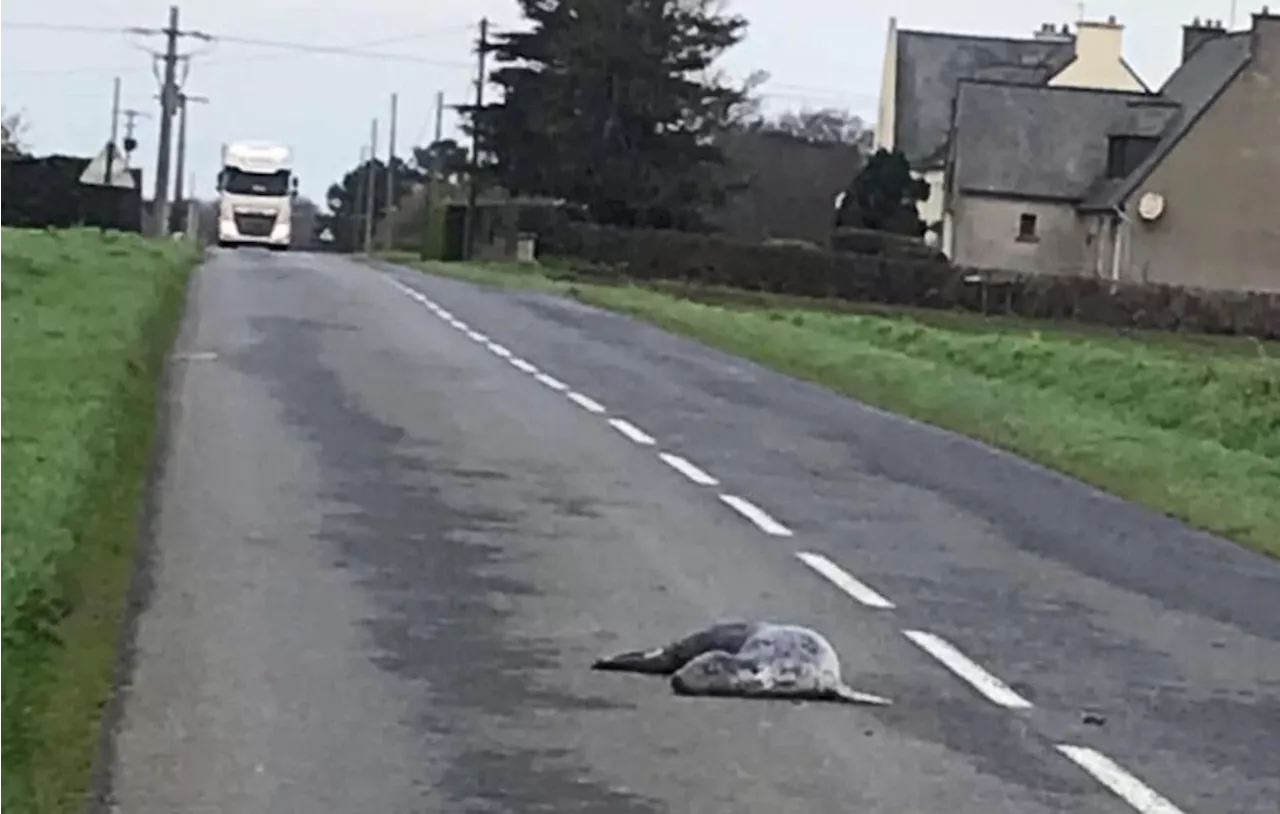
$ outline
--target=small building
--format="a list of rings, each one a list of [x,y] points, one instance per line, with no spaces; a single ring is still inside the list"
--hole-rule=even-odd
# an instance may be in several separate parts
[[[1156,94],[974,79],[959,81],[943,162],[943,249],[956,263],[1038,273],[1091,275],[1125,282],[1154,282],[1210,288],[1280,291],[1280,18],[1263,9],[1248,31],[1228,32],[1219,25],[1194,23],[1184,29],[1183,62]]]
[[[901,29],[891,16],[883,67],[874,147],[902,150],[916,175],[930,184],[930,194],[919,206],[920,218],[940,235],[942,225],[948,139],[959,82],[973,80],[1056,87],[1096,88],[1142,93],[1149,89],[1123,58],[1123,27],[1113,17],[1105,22],[1080,21],[1073,32],[1068,25],[1045,24],[1029,38],[1011,38]]]

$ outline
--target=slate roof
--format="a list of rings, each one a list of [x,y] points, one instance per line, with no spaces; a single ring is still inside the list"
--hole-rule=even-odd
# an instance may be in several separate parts
[[[1074,58],[1074,43],[1069,41],[997,38],[899,29],[897,36],[897,69],[895,143],[913,165],[921,168],[940,165],[946,153],[946,139],[951,122],[957,81],[968,77],[1031,84],[1044,84]]]
[[[1118,208],[1128,198],[1182,138],[1200,116],[1250,59],[1251,31],[1240,31],[1203,41],[1169,78],[1158,94],[1180,106],[1179,112],[1164,128],[1161,140],[1146,159],[1131,173],[1123,179],[1098,183],[1080,207],[1085,210],[1097,211]]]
[[[1159,135],[1179,113],[1178,105],[1145,93],[963,80],[958,84],[954,121],[950,186],[960,192],[1028,197],[1079,203],[1094,191],[1106,168],[1109,134]]]

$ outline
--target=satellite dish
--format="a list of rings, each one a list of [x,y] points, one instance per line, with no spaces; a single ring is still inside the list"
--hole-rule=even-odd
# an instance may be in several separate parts
[[[1142,195],[1138,203],[1138,213],[1141,218],[1146,221],[1153,221],[1159,218],[1163,213],[1165,206],[1165,199],[1160,193],[1154,192],[1148,192]]]

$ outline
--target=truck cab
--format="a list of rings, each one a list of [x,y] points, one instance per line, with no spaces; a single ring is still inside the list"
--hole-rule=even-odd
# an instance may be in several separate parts
[[[218,177],[218,245],[225,247],[257,245],[280,251],[288,250],[292,243],[292,203],[297,194],[297,179],[292,170],[291,152],[287,146],[266,141],[239,141],[224,145],[222,167]]]

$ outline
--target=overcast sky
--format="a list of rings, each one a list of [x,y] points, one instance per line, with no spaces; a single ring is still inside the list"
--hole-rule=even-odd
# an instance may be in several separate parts
[[[435,91],[444,91],[447,103],[470,98],[475,63],[471,50],[479,17],[488,15],[495,30],[521,23],[514,0],[188,0],[182,3],[182,27],[222,36],[337,47],[361,47],[406,59],[355,57],[228,42],[182,41],[182,52],[195,51],[185,91],[208,97],[211,103],[190,106],[189,166],[200,194],[210,194],[222,142],[237,138],[273,138],[293,145],[303,193],[321,200],[329,184],[355,163],[374,116],[380,117],[380,154],[385,155],[389,96],[394,90],[400,97],[399,145],[421,144],[430,141]],[[889,12],[905,27],[1024,37],[1045,21],[1068,22],[1079,18],[1081,4],[1062,0],[730,0],[727,7],[750,20],[748,38],[725,57],[724,68],[738,78],[762,68],[773,77],[763,90],[771,109],[839,105],[873,120]],[[149,191],[157,136],[155,81],[146,48],[161,49],[162,39],[110,33],[52,32],[7,28],[15,23],[50,23],[89,26],[164,26],[169,3],[146,0],[3,0],[2,101],[7,112],[22,110],[30,122],[28,137],[36,151],[87,155],[99,149],[109,134],[112,76],[123,79],[123,106],[146,110],[152,117],[139,120],[139,157]],[[1103,18],[1113,13],[1125,26],[1125,56],[1150,85],[1158,85],[1177,64],[1182,24],[1196,16],[1230,19],[1232,0],[1098,0],[1084,5],[1087,18]],[[1245,27],[1262,2],[1238,0],[1237,27]],[[445,134],[454,129],[455,118],[446,111]]]

